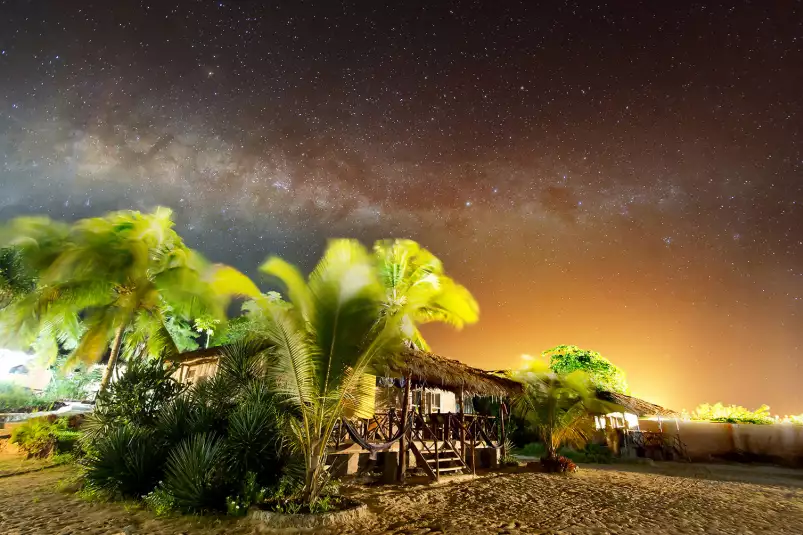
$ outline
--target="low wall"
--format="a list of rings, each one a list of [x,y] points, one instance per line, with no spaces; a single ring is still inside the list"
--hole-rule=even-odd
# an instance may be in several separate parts
[[[664,420],[662,423],[663,433],[671,437],[678,436],[691,460],[696,461],[728,460],[775,463],[790,466],[803,467],[803,426],[784,424],[758,425],[754,424],[735,424],[708,422]],[[645,431],[658,431],[658,422],[651,420],[640,420],[640,428]]]

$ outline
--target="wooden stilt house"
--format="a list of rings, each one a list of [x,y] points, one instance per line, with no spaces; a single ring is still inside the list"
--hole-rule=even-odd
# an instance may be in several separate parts
[[[377,368],[377,391],[374,414],[369,418],[344,420],[336,427],[330,440],[330,464],[345,466],[344,473],[355,472],[370,458],[375,462],[381,457],[385,479],[403,480],[409,468],[417,468],[435,481],[445,474],[475,471],[477,467],[494,467],[505,454],[507,399],[521,389],[520,383],[499,375],[430,353],[408,348],[399,354],[385,359]],[[208,348],[184,354],[174,360],[179,366],[175,377],[184,382],[194,382],[216,374],[221,348]],[[495,414],[478,414],[471,401],[476,397],[495,398]]]

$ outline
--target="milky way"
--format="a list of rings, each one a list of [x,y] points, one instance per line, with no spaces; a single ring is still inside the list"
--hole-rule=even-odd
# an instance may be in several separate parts
[[[273,253],[310,268],[328,237],[354,236],[366,241],[393,235],[416,238],[445,260],[447,269],[476,294],[482,307],[481,323],[457,334],[441,327],[427,330],[436,351],[478,365],[496,368],[515,365],[520,353],[536,353],[558,343],[574,343],[599,350],[627,371],[635,393],[680,409],[706,400],[770,406],[778,412],[803,412],[801,353],[803,333],[803,25],[798,4],[735,3],[727,8],[617,1],[589,9],[585,2],[523,3],[492,2],[395,3],[397,8],[357,2],[267,3],[243,1],[125,2],[0,2],[0,219],[33,212],[71,219],[122,208],[172,207],[185,240],[214,260],[232,263],[256,277],[256,265]]]

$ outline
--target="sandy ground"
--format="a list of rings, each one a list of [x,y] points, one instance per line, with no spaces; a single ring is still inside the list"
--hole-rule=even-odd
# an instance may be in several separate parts
[[[572,477],[532,473],[494,474],[431,486],[357,488],[350,491],[368,504],[373,514],[360,525],[331,532],[356,535],[383,534],[528,534],[532,533],[599,534],[671,534],[694,533],[727,534],[803,534],[803,472],[770,468],[659,464],[654,467],[644,466],[586,467]],[[56,490],[56,483],[70,475],[71,468],[58,468],[0,479],[0,533],[10,535],[148,534],[161,535],[194,534],[251,534],[256,530],[246,522],[223,518],[180,517],[156,520],[150,513],[132,505],[87,503]]]

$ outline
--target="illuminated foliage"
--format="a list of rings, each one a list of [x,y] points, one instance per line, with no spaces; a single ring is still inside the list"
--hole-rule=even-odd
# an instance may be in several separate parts
[[[399,315],[404,338],[423,350],[430,350],[417,326],[433,322],[446,323],[459,329],[465,325],[475,323],[479,317],[479,306],[469,291],[446,275],[441,261],[434,255],[414,241],[401,239],[378,240],[374,245],[374,253],[378,263],[379,277],[385,289],[383,315]]]
[[[553,463],[558,457],[558,451],[562,446],[567,445],[578,449],[585,446],[594,430],[592,414],[609,412],[613,409],[608,404],[597,399],[590,378],[585,372],[578,370],[568,374],[558,374],[550,372],[543,362],[530,360],[526,367],[511,373],[511,377],[524,385],[523,391],[513,399],[511,406],[512,415],[522,421],[527,428],[536,433],[545,447],[545,456],[541,459]]]
[[[714,404],[701,404],[689,415],[683,415],[692,420],[707,421],[729,423],[740,423],[763,424],[761,425],[776,423],[776,419],[770,414],[768,405],[763,405],[754,411],[741,406],[733,405],[726,406],[719,402]]]
[[[70,226],[43,218],[21,218],[11,221],[0,233],[5,245],[16,247],[23,259],[39,276],[34,290],[4,310],[2,329],[7,337],[26,345],[38,344],[51,349],[48,359],[52,361],[57,354],[56,348],[66,339],[80,339],[72,354],[73,358],[92,364],[109,354],[108,365],[101,384],[101,391],[108,385],[122,347],[130,354],[171,355],[179,351],[168,329],[168,313],[188,321],[200,317],[224,318],[229,294],[259,294],[253,283],[237,271],[225,266],[210,266],[199,254],[187,247],[173,228],[172,211],[158,207],[153,213],[145,214],[134,211],[113,212],[101,217],[81,220]]]
[[[627,393],[629,389],[626,380],[624,372],[596,351],[583,349],[573,345],[560,345],[543,352],[542,357],[549,359],[549,366],[552,371],[558,374],[568,374],[578,370],[586,373],[595,387],[600,390],[621,393]]]
[[[332,240],[316,267],[306,280],[294,266],[278,258],[270,258],[260,269],[282,281],[288,302],[267,296],[255,300],[250,308],[255,329],[254,338],[264,340],[272,346],[269,357],[268,374],[279,401],[292,419],[288,428],[295,444],[305,459],[305,477],[301,500],[312,504],[319,497],[326,479],[326,445],[338,420],[345,415],[368,416],[372,414],[375,394],[375,379],[370,373],[377,358],[393,350],[393,346],[401,340],[397,316],[382,316],[385,292],[379,277],[375,259],[362,245],[352,240]]]

